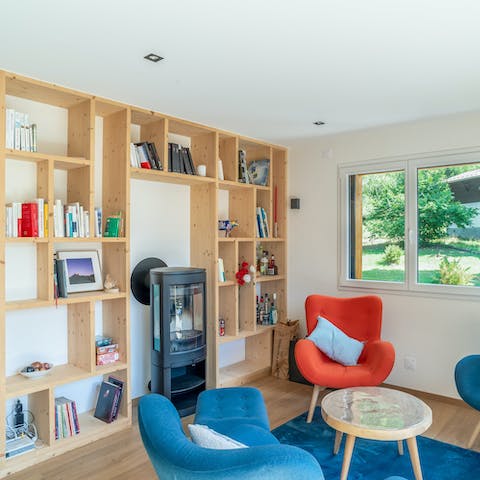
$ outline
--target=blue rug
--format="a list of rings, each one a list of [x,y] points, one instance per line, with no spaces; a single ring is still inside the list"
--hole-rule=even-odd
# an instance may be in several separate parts
[[[320,464],[326,480],[338,480],[340,476],[345,440],[345,435],[338,456],[332,453],[335,435],[334,430],[323,421],[318,406],[311,424],[306,423],[306,413],[273,430],[273,434],[283,443],[297,446],[313,454]],[[398,475],[413,480],[414,476],[406,443],[404,442],[404,456],[398,455],[397,442],[376,441],[361,439],[356,439],[348,477],[348,480],[383,480],[389,476]],[[480,453],[475,452],[445,443],[419,436],[417,442],[424,480],[480,480]]]

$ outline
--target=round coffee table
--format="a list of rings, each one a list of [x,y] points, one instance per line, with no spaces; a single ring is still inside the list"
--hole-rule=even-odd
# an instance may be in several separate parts
[[[432,423],[432,413],[430,408],[421,400],[407,393],[391,389],[379,387],[354,387],[335,391],[325,396],[321,403],[322,416],[327,424],[336,430],[334,449],[334,454],[338,453],[343,434],[347,434],[341,474],[341,480],[347,479],[351,458],[356,437],[377,440],[394,440],[398,441],[399,454],[403,455],[403,440],[406,439],[416,480],[423,480],[416,441],[416,436],[426,431]]]

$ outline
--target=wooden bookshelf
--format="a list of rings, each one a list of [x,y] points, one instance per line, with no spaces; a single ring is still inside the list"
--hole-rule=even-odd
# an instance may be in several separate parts
[[[90,232],[94,232],[94,208],[102,207],[103,218],[123,211],[125,236],[121,238],[66,238],[53,236],[53,208],[49,213],[49,236],[45,238],[5,238],[5,208],[0,208],[0,347],[5,353],[10,341],[7,337],[6,323],[8,315],[19,315],[24,310],[41,321],[42,309],[61,306],[66,315],[68,356],[64,365],[55,365],[50,373],[38,380],[29,380],[15,373],[6,375],[6,357],[0,359],[0,417],[6,418],[6,401],[26,395],[29,401],[28,408],[34,412],[42,447],[21,456],[5,459],[5,442],[0,442],[0,478],[41,461],[115,433],[131,424],[130,377],[130,180],[171,183],[189,187],[190,209],[190,261],[192,266],[205,268],[207,273],[207,387],[242,385],[271,371],[273,326],[256,324],[255,299],[258,294],[277,292],[279,320],[286,320],[287,256],[287,193],[286,180],[287,150],[283,147],[177,118],[6,72],[0,72],[0,155],[4,168],[0,169],[0,184],[8,182],[6,162],[32,162],[36,169],[36,196],[44,198],[51,207],[55,202],[57,178],[65,178],[67,203],[80,202],[90,214]],[[98,421],[89,411],[80,415],[81,434],[57,442],[54,438],[55,388],[91,378],[106,376],[113,373],[126,383],[118,421],[108,424]],[[38,102],[61,109],[66,119],[65,149],[39,144],[39,152],[26,152],[5,148],[5,112],[10,96]],[[70,249],[96,248],[102,250],[102,271],[110,274],[119,282],[120,293],[89,292],[74,294],[55,300],[53,289],[53,253],[65,244]],[[35,298],[12,300],[6,297],[5,250],[27,248],[35,249],[37,288]],[[280,274],[274,277],[256,277],[250,284],[239,287],[234,274],[243,260],[256,265],[256,251],[259,244],[275,255]],[[114,337],[120,348],[120,360],[112,365],[95,366],[95,304],[101,302],[104,333]],[[238,182],[238,149],[246,150],[247,163],[262,159],[270,159],[270,170],[266,187]],[[190,149],[194,166],[206,165],[206,177],[168,172],[168,142],[174,142]],[[154,142],[164,171],[133,168],[129,159],[133,132],[139,137],[134,140]],[[245,360],[219,369],[221,349],[236,341],[245,343]],[[228,197],[228,218],[239,223],[227,239],[217,231],[221,199]],[[270,238],[256,238],[256,207],[266,210]],[[95,203],[95,165],[102,165],[102,195],[101,204]],[[218,257],[224,258],[226,282],[218,282]],[[103,137],[103,153],[96,158],[94,144],[97,134]],[[225,318],[226,336],[219,337],[218,318]],[[218,180],[218,160],[222,160],[224,179]],[[6,204],[6,188],[0,190],[0,203]],[[274,211],[277,215],[278,237],[274,237]],[[5,438],[5,423],[0,421],[0,438]],[[102,126],[102,132],[95,132],[97,124]],[[49,350],[56,345],[44,345]],[[43,119],[35,119],[40,126]]]

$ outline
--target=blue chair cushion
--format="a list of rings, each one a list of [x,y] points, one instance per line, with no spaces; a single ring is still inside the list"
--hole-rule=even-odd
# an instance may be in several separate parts
[[[261,392],[257,389],[252,387],[231,387],[203,391],[199,396],[197,400],[197,412],[193,423],[206,425],[218,432],[241,441],[229,434],[231,430],[242,425],[254,425],[270,432],[268,416]]]
[[[257,425],[249,424],[232,425],[228,430],[227,436],[241,443],[250,447],[254,446],[271,445],[279,444],[278,439],[266,429]]]

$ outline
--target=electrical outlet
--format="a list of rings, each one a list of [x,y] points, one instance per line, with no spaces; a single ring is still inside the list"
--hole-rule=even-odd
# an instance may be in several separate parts
[[[416,369],[416,357],[412,356],[405,356],[404,359],[404,368],[407,370],[411,371],[415,371]]]

